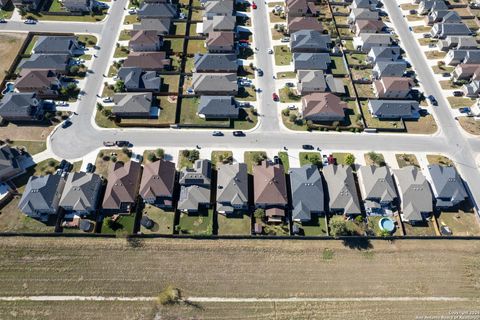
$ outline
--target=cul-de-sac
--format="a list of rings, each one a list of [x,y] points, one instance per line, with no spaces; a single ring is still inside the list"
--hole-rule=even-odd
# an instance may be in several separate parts
[[[0,289],[0,319],[480,319],[480,0],[0,0]]]

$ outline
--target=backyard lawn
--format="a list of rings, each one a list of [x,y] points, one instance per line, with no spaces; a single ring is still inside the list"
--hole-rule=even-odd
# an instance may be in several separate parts
[[[439,226],[446,226],[452,231],[452,235],[457,236],[476,236],[480,235],[480,227],[478,222],[475,217],[475,213],[471,212],[465,212],[460,210],[459,212],[441,212],[437,218]]]
[[[325,217],[325,216],[312,215],[312,218],[310,222],[305,222],[301,223],[297,222],[293,222],[294,225],[298,225],[303,232],[304,236],[327,236],[328,227],[327,225],[327,221]]]
[[[178,226],[178,230],[179,234],[200,235],[212,235],[213,229],[213,209],[201,209],[199,213],[189,215],[185,213],[180,213],[180,217]]]
[[[406,236],[434,236],[436,235],[434,226],[433,225],[433,221],[426,221],[423,223],[418,225],[412,226],[411,224],[407,223],[404,222],[403,224],[405,231]]]
[[[145,227],[141,226],[140,231],[147,234],[149,233],[162,234],[174,234],[174,225],[175,211],[167,211],[152,205],[146,204],[142,212],[142,215],[147,217],[154,222],[154,226],[150,229],[146,229]]]
[[[218,226],[217,235],[251,235],[251,217],[247,214],[242,214],[237,217],[228,217],[228,219],[225,215],[217,213],[217,218]]]
[[[118,217],[114,222],[112,217],[105,217],[102,223],[101,232],[103,234],[116,234],[120,233],[127,234],[133,234],[134,229],[135,217],[134,213],[127,215],[122,215]]]

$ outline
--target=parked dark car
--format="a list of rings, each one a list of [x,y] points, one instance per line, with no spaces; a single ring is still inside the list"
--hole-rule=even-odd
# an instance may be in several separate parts
[[[245,136],[245,133],[242,131],[233,131],[233,136],[240,137]]]
[[[276,164],[280,164],[280,158],[278,156],[274,156],[273,158],[273,162]]]
[[[433,95],[429,95],[428,98],[428,99],[433,106],[438,106],[438,102],[437,101]]]
[[[257,69],[257,75],[261,77],[261,75],[262,77],[264,73],[262,72],[264,71],[258,68]]]
[[[471,109],[468,107],[461,107],[463,108],[459,108],[459,112],[463,114],[467,114],[471,112]]]
[[[67,119],[68,120],[66,120],[63,122],[61,127],[64,129],[67,128],[72,125],[72,122],[71,121]]]
[[[453,94],[453,96],[459,97],[464,95],[465,94],[461,91],[454,91]]]
[[[95,167],[92,163],[88,163],[86,168],[86,172],[91,173],[93,173],[95,171]]]
[[[314,147],[313,146],[308,144],[304,144],[303,146],[302,144],[302,148],[306,150],[314,150]]]
[[[119,141],[115,141],[115,145],[118,147],[127,147],[129,146],[129,142],[128,141],[120,140]]]

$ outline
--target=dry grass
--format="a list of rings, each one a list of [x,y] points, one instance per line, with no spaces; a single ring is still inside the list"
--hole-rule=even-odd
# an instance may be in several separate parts
[[[130,158],[120,149],[104,149],[100,150],[95,163],[96,173],[103,176],[103,177],[107,178],[110,166],[113,162],[111,158],[116,157],[117,161],[121,161],[125,163],[129,161]],[[104,159],[100,156],[102,153],[104,157],[109,157]]]
[[[155,296],[168,284],[180,288],[185,296],[273,297],[314,296],[320,297],[445,296],[478,297],[478,282],[480,278],[480,243],[471,241],[373,241],[369,243],[349,243],[353,250],[340,241],[280,241],[258,240],[227,241],[223,240],[205,241],[182,239],[160,239],[128,241],[124,239],[74,239],[38,238],[2,238],[0,242],[1,296],[44,295],[101,295],[124,296]],[[333,258],[327,261],[321,257],[326,247],[333,251]],[[375,270],[375,272],[362,272],[358,270]]]
[[[5,71],[10,68],[13,61],[17,55],[23,43],[27,36],[25,33],[0,33],[0,56],[2,57],[0,60],[0,83],[4,80],[5,75]]]
[[[480,121],[475,120],[473,117],[458,117],[458,120],[463,129],[469,133],[475,135],[480,135]]]
[[[440,155],[428,154],[427,156],[427,160],[429,164],[449,165],[453,165],[453,161],[451,160],[447,157]]]

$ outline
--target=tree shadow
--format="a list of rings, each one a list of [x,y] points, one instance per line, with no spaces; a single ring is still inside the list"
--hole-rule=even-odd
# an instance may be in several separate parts
[[[344,246],[350,248],[350,249],[365,250],[373,249],[373,246],[369,238],[358,238],[354,237],[356,238],[344,238],[342,241]]]
[[[126,239],[127,243],[130,247],[135,249],[139,248],[143,248],[145,246],[144,239],[142,239],[134,237],[127,237]]]

